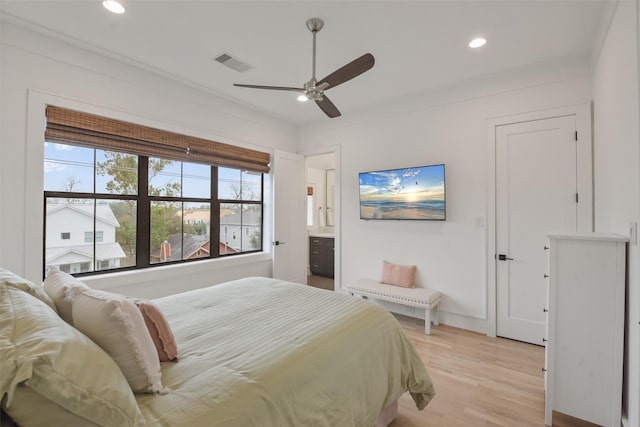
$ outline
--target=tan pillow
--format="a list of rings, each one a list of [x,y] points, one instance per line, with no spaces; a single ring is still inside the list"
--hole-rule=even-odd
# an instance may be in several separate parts
[[[88,338],[63,320],[43,302],[24,292],[10,286],[0,286],[0,393],[3,409],[11,416],[23,414],[32,402],[23,400],[24,394],[18,393],[18,388],[27,387],[48,401],[85,420],[85,424],[108,426],[136,426],[144,423],[144,419],[139,409],[134,396],[118,366],[104,351]],[[32,411],[43,410],[39,407],[32,407]],[[17,418],[18,423],[22,424],[23,419]]]
[[[161,377],[160,364],[156,350],[141,313],[135,305],[124,296],[97,290],[87,290],[75,294],[72,307],[72,315],[75,327],[89,337],[112,357],[122,371],[132,390],[137,393],[149,392],[154,393],[162,393],[166,392],[161,383]]]
[[[381,282],[382,283],[410,288],[414,286],[414,277],[416,266],[414,265],[408,266],[390,263],[384,260]]]
[[[127,297],[136,305],[143,317],[145,324],[155,346],[160,362],[173,361],[178,361],[177,351],[177,347],[173,333],[167,320],[157,305],[151,301],[142,299]]]
[[[68,323],[73,325],[72,312],[72,305],[73,293],[77,290],[86,290],[90,289],[87,285],[69,274],[55,269],[52,269],[45,279],[43,286],[45,291],[54,303],[60,316]]]

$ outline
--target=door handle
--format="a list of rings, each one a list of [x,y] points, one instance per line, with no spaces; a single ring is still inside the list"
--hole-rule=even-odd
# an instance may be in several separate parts
[[[508,256],[504,254],[499,254],[498,257],[499,260],[502,261],[509,260],[513,260],[513,258],[506,257]]]
[[[286,243],[284,242],[278,241],[274,241],[273,244],[275,246],[282,245]]]

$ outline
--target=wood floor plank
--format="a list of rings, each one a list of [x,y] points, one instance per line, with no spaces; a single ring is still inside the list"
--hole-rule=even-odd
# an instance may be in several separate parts
[[[530,427],[544,427],[544,379],[541,369],[544,365],[544,347],[501,338],[494,338],[473,332],[444,325],[432,326],[431,335],[424,335],[424,322],[396,314],[404,330],[427,367],[434,383],[437,395],[423,411],[418,411],[408,394],[403,395],[399,401],[398,417],[391,423],[389,427],[467,427],[471,426]]]

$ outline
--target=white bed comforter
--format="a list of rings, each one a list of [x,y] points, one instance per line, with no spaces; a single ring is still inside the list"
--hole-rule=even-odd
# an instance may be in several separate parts
[[[167,395],[137,395],[137,400],[148,425],[160,426],[257,427],[282,426],[371,427],[378,413],[406,391],[410,392],[418,408],[424,408],[435,393],[426,369],[396,320],[385,310],[371,303],[344,295],[268,278],[248,278],[155,300],[169,320],[178,344],[180,362],[162,364],[163,384],[173,390]]]

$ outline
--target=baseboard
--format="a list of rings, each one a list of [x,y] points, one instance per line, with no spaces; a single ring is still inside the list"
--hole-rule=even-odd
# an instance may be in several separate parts
[[[448,312],[444,310],[440,309],[439,323],[484,334],[486,333],[486,320],[477,318],[472,316],[468,316],[457,313]],[[390,302],[369,298],[368,300],[381,306],[393,313],[400,314],[407,316],[424,320],[425,312],[423,309],[411,307]]]
[[[599,425],[556,411],[553,411],[552,414],[553,426],[556,427],[599,427]]]

